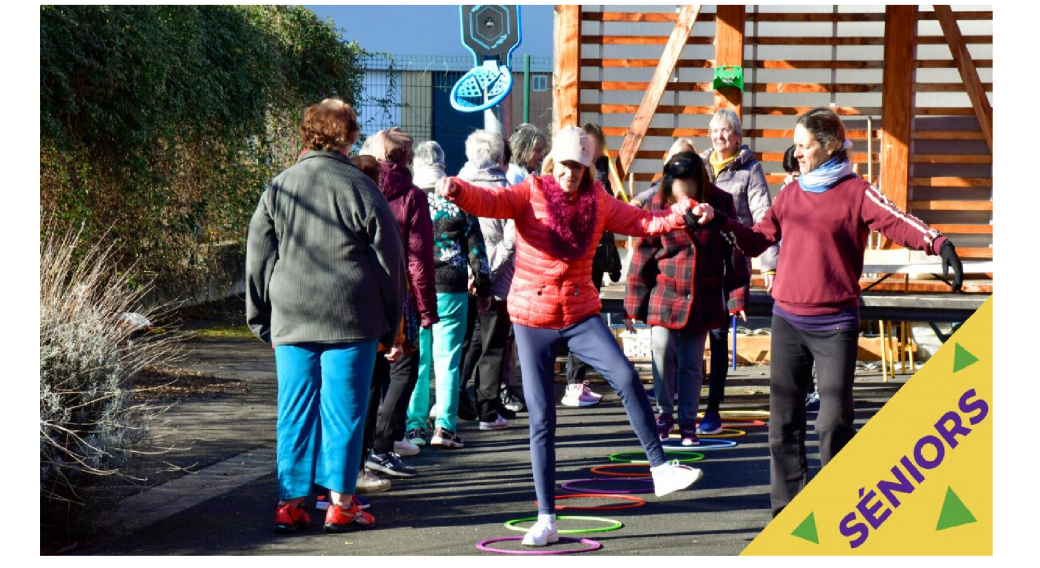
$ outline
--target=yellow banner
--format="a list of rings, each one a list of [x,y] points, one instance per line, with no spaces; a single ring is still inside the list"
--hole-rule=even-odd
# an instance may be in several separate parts
[[[742,555],[992,555],[993,530],[992,303],[991,297],[856,435],[853,439],[744,550]]]

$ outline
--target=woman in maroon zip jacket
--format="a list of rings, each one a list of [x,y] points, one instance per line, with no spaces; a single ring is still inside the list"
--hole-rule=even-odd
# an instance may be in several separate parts
[[[961,289],[962,267],[951,241],[916,218],[898,209],[878,190],[853,172],[847,153],[851,146],[840,118],[831,109],[816,108],[799,117],[793,137],[801,176],[782,190],[762,220],[749,228],[719,211],[708,227],[719,229],[746,254],[755,257],[783,238],[783,246],[772,291],[774,305],[772,322],[769,437],[771,460],[771,499],[773,515],[777,515],[809,481],[805,446],[806,426],[805,396],[812,382],[811,371],[815,360],[820,401],[816,427],[820,442],[821,461],[825,466],[854,436],[852,391],[859,332],[860,281],[868,235],[874,229],[902,246],[942,256],[944,277],[954,270],[953,291]]]
[[[639,238],[634,252],[629,272],[625,306],[628,316],[627,327],[636,319],[654,326],[652,345],[655,395],[659,413],[657,420],[658,436],[666,441],[674,424],[670,386],[678,376],[679,426],[682,445],[689,446],[698,444],[695,422],[700,397],[703,374],[703,353],[708,332],[726,324],[728,320],[726,294],[730,293],[733,312],[745,309],[746,297],[744,291],[750,276],[744,256],[715,231],[674,231],[663,235]],[[679,152],[666,163],[659,193],[648,203],[651,210],[666,209],[678,198],[689,197],[735,217],[736,212],[733,197],[708,181],[702,159],[694,152]]]

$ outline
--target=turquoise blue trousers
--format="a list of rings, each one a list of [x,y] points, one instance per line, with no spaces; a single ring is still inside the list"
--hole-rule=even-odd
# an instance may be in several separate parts
[[[437,417],[435,425],[455,433],[459,395],[460,367],[468,307],[468,293],[437,293],[438,313],[440,320],[429,329],[420,329],[420,338],[418,381],[412,395],[408,410],[407,429],[425,429],[430,407],[430,392],[429,388],[431,361],[436,380]]]
[[[369,392],[377,350],[377,339],[367,342],[340,344],[322,344],[310,343],[275,346],[275,353],[278,382],[277,461],[279,498],[284,500],[308,496],[314,483],[336,492],[349,495],[354,493],[358,471]]]

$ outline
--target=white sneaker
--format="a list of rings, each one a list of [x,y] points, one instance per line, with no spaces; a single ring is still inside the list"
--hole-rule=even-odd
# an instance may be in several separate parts
[[[566,389],[565,394],[561,401],[562,405],[573,407],[585,407],[597,404],[601,401],[602,396],[591,391],[586,383],[568,385]]]
[[[537,521],[526,533],[522,540],[522,544],[526,546],[544,546],[551,543],[555,543],[559,541],[559,534],[554,521]]]
[[[688,487],[702,478],[704,474],[702,470],[680,464],[677,459],[655,467],[651,468],[653,482],[656,496],[661,497]]]
[[[394,441],[394,453],[395,453],[402,457],[413,456],[419,454],[420,450],[419,446],[405,439]]]
[[[492,422],[479,421],[479,429],[482,431],[494,431],[503,430],[508,428],[509,421],[500,415],[496,415],[496,420]]]
[[[355,490],[357,494],[370,494],[383,492],[391,489],[391,480],[381,478],[366,468],[360,471],[357,478],[356,488]]]

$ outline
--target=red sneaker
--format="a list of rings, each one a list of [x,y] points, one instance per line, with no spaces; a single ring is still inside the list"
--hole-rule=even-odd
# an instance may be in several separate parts
[[[278,507],[276,511],[275,522],[275,532],[280,533],[289,533],[297,531],[301,527],[310,526],[311,520],[308,514],[302,508],[297,508],[287,504]]]
[[[372,515],[360,509],[357,502],[351,501],[349,509],[345,509],[341,504],[335,504],[330,506],[327,512],[324,527],[325,532],[344,532],[350,529],[352,524],[356,527],[366,527],[375,525],[375,520]]]

